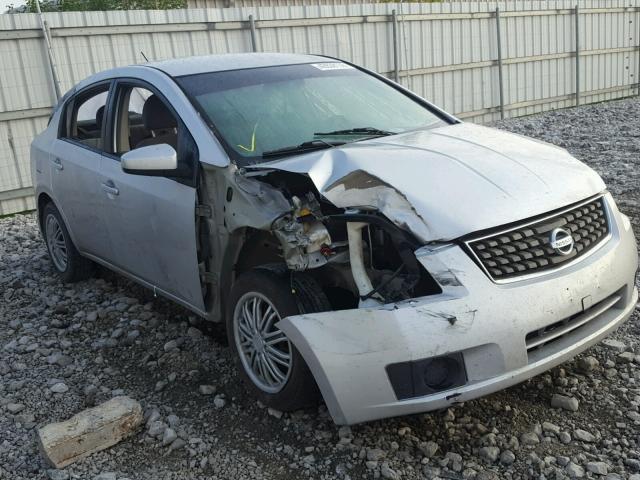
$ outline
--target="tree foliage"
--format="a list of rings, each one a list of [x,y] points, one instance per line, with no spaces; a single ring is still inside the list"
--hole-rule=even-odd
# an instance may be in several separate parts
[[[93,11],[118,10],[151,9],[167,9],[186,8],[186,0],[27,0],[26,4],[28,12],[36,12],[36,1],[40,1],[40,6],[42,11]]]

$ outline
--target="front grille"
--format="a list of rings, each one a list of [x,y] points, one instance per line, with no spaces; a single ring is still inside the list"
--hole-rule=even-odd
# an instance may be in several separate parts
[[[466,244],[491,278],[497,281],[506,280],[555,268],[585,254],[609,236],[609,227],[603,197],[596,199],[561,212],[505,230],[501,229],[475,240],[470,240]],[[561,254],[551,246],[551,234],[557,227],[571,233],[575,245],[568,254]]]

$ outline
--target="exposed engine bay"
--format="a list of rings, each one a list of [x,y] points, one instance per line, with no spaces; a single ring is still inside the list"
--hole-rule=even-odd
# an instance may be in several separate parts
[[[434,293],[437,286],[434,282],[425,286],[429,279],[421,278],[424,273],[412,252],[419,246],[410,233],[402,231],[376,211],[362,208],[341,211],[324,201],[324,212],[316,193],[309,191],[301,198],[295,195],[291,197],[292,209],[273,223],[272,230],[280,241],[284,259],[289,269],[299,271],[324,268],[320,275],[323,284],[333,288],[340,288],[351,293],[357,300],[358,306],[373,306]]]

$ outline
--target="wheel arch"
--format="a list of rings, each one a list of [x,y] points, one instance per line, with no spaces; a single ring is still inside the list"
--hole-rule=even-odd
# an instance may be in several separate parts
[[[60,210],[55,203],[52,198],[48,193],[44,192],[40,192],[37,197],[36,205],[37,207],[37,214],[38,224],[42,232],[43,231],[42,218],[43,212],[45,207],[48,203],[52,203],[60,212]]]
[[[227,300],[237,277],[248,270],[265,265],[281,264],[286,268],[284,261],[280,256],[279,241],[270,231],[262,230],[251,227],[240,227],[229,234],[227,244],[223,254],[220,267],[219,288],[219,310],[220,318],[223,323],[226,318]]]
[[[37,193],[36,203],[37,209],[37,215],[38,225],[42,234],[44,234],[43,221],[42,217],[45,206],[50,203],[54,206],[59,213],[62,219],[74,245],[77,245],[76,239],[74,233],[70,227],[64,211],[49,192],[45,191],[41,191]]]

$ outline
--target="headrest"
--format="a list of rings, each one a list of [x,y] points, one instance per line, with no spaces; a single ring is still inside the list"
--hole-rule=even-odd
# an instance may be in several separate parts
[[[148,130],[159,130],[173,128],[177,127],[177,123],[174,116],[160,99],[155,95],[153,95],[148,98],[144,104],[142,114],[144,126]]]
[[[104,118],[105,108],[105,106],[100,106],[96,112],[96,120],[95,118],[96,125],[98,130],[101,130]]]

